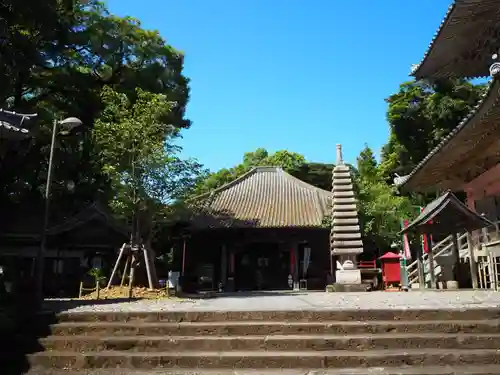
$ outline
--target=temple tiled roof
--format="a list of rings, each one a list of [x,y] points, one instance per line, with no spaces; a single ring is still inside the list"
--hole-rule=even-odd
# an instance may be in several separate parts
[[[408,190],[419,191],[432,191],[436,189],[445,190],[443,189],[461,190],[463,183],[470,181],[481,173],[500,162],[500,146],[497,141],[500,134],[500,81],[495,77],[490,83],[488,88],[479,102],[467,117],[462,120],[413,170],[409,175],[397,178],[396,184]]]
[[[331,192],[317,188],[294,177],[277,167],[256,167],[234,181],[206,194],[191,199],[188,203],[195,211],[191,223],[194,228],[204,229],[213,228],[243,228],[248,227],[269,228],[292,227],[321,227],[325,218],[330,212],[332,196]]]
[[[491,61],[491,56],[498,51],[498,30],[500,18],[500,4],[498,0],[455,0],[448,10],[439,28],[435,34],[421,62],[413,67],[411,74],[418,79],[427,78],[461,77],[465,78],[484,77],[489,75],[488,69]]]

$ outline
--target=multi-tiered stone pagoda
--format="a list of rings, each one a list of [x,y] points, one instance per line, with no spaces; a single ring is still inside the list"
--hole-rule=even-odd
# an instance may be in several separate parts
[[[335,168],[333,169],[332,182],[333,203],[332,212],[332,226],[330,240],[330,247],[332,255],[337,257],[336,283],[341,284],[361,284],[361,274],[359,269],[357,269],[357,255],[363,253],[363,246],[360,229],[356,201],[354,194],[350,168],[343,161],[341,145],[337,145],[337,159]]]

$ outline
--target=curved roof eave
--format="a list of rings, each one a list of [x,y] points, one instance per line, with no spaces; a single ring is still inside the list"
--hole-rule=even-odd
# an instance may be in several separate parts
[[[497,0],[484,0],[480,1],[468,0],[453,0],[429,44],[425,53],[419,63],[412,66],[410,75],[417,79],[457,77],[468,79],[488,77],[487,67],[482,65],[489,60],[491,55],[483,56],[478,60],[477,53],[473,57],[469,56],[469,52],[475,52],[476,45],[484,50],[489,46],[495,49],[495,43],[484,44],[485,42],[495,39],[495,31],[498,27],[497,18],[499,10]],[[455,55],[458,60],[449,60],[449,55]],[[435,63],[440,61],[442,66],[436,66]],[[491,17],[496,11],[497,16]],[[489,32],[494,32],[490,36]],[[462,59],[467,56],[466,60]]]
[[[207,198],[230,188],[238,184],[251,176],[259,171],[268,170],[274,171],[278,172],[283,173],[284,177],[289,179],[295,183],[303,187],[317,192],[322,194],[331,195],[332,193],[307,183],[291,175],[284,171],[281,167],[271,166],[256,166],[258,167],[253,167],[247,172],[233,180],[221,186],[210,191],[193,197],[186,200],[187,203],[194,202],[202,199]]]
[[[449,6],[445,15],[442,20],[440,25],[436,31],[424,55],[421,60],[418,64],[413,65],[410,74],[412,76],[417,77],[419,76],[419,72],[424,64],[428,58],[435,44],[441,33],[444,29],[450,18],[452,13],[455,8],[456,3],[455,1]]]
[[[208,198],[213,195],[223,191],[239,183],[252,175],[258,171],[258,168],[265,168],[267,167],[252,167],[249,171],[245,173],[233,180],[223,185],[208,192],[197,195],[186,200],[186,203],[193,203],[204,198]],[[271,167],[274,169],[277,167]]]
[[[466,117],[445,137],[441,141],[423,160],[419,162],[415,168],[408,175],[400,177],[395,183],[398,187],[403,188],[409,184],[414,176],[440,151],[458,134],[466,128],[469,124],[474,123],[474,119],[481,108],[488,100],[493,95],[498,96],[500,88],[500,81],[494,77],[491,81],[487,89],[478,103]]]

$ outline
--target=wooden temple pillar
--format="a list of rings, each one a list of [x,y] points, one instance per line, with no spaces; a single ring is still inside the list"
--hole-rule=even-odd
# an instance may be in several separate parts
[[[474,235],[471,231],[467,231],[467,244],[469,257],[469,261],[470,271],[473,290],[479,288],[478,279],[477,265],[476,263],[474,251],[474,246],[475,242],[479,243],[479,239],[477,235],[476,236],[477,241],[474,240]],[[472,211],[477,212],[475,203],[476,199],[476,192],[472,189],[466,189],[466,201],[468,208]]]
[[[291,253],[293,261],[293,268],[292,272],[293,284],[293,290],[298,292],[299,288],[299,264],[300,260],[299,257],[298,244],[297,242],[293,242],[291,246]]]
[[[419,289],[424,289],[425,287],[425,276],[423,259],[424,253],[422,246],[418,246],[417,261],[417,267],[418,275]]]
[[[186,265],[187,249],[187,241],[189,237],[185,235],[183,236],[182,237],[182,253],[181,272],[181,276],[185,276]]]
[[[235,288],[235,258],[236,254],[234,249],[233,249],[228,252],[228,274],[225,287],[225,291],[230,292],[234,292]]]
[[[428,272],[430,276],[430,287],[431,289],[435,289],[437,285],[434,264],[434,257],[432,245],[431,236],[427,233],[425,233],[424,236],[428,245]]]
[[[470,270],[472,285],[473,289],[478,289],[479,285],[478,282],[478,273],[477,266],[475,258],[474,245],[472,237],[472,233],[469,230],[467,233],[467,242],[469,257],[469,262]]]
[[[227,281],[228,261],[228,255],[227,246],[226,244],[222,244],[221,249],[221,263],[220,268],[221,266],[220,275],[220,289],[225,290],[226,288]]]
[[[458,240],[458,234],[453,232],[452,237],[453,245],[452,249],[453,269],[453,277],[456,282],[457,282],[459,287],[460,287],[460,258],[459,249],[460,251]]]

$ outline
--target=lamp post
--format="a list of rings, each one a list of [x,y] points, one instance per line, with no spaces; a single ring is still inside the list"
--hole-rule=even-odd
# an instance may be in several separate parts
[[[44,264],[46,248],[47,232],[49,218],[50,200],[50,193],[52,177],[53,162],[56,138],[59,125],[62,129],[60,133],[62,135],[69,135],[75,129],[83,125],[82,121],[75,117],[69,117],[61,121],[55,120],[54,119],[53,124],[51,141],[49,159],[47,177],[44,198],[44,213],[40,247],[37,255],[36,282],[36,292],[37,302],[42,306],[44,296],[43,291],[43,286]]]

